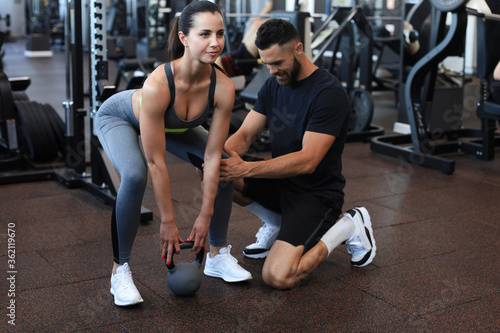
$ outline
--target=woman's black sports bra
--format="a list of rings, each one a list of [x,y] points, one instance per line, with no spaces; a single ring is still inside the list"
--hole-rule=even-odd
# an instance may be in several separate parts
[[[179,133],[184,132],[191,128],[201,125],[208,117],[214,108],[214,98],[216,83],[216,72],[214,66],[212,66],[211,82],[210,83],[208,101],[203,111],[199,116],[192,120],[186,121],[178,117],[173,106],[175,99],[175,84],[170,62],[165,64],[165,70],[169,85],[171,100],[169,106],[168,106],[164,116],[165,132],[170,133]]]

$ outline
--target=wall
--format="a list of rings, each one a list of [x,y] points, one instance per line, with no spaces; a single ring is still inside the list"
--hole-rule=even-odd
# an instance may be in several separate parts
[[[10,15],[11,19],[10,27],[6,27],[6,23],[4,20],[0,21],[0,30],[5,31],[10,30],[12,36],[17,37],[21,37],[25,35],[25,16],[24,12],[25,4],[25,0],[2,0],[2,4],[0,8],[0,15],[4,18],[8,14]]]

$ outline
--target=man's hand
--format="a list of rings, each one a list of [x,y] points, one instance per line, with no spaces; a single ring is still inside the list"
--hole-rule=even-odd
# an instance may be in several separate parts
[[[247,168],[248,163],[243,160],[236,152],[225,147],[224,150],[229,156],[229,158],[223,159],[221,160],[220,171],[220,181],[233,181],[244,178],[247,174],[248,169]]]

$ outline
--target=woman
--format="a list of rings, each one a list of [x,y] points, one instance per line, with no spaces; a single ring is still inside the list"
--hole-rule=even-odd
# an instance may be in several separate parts
[[[169,264],[174,253],[180,251],[179,242],[183,241],[176,226],[171,197],[169,176],[165,162],[165,152],[168,151],[189,162],[203,171],[203,192],[202,207],[187,240],[194,240],[193,251],[198,252],[205,246],[208,233],[210,246],[205,265],[204,273],[209,276],[220,277],[229,282],[251,280],[251,274],[240,267],[230,253],[231,246],[226,243],[227,229],[231,210],[233,186],[231,182],[219,183],[219,168],[223,146],[228,134],[231,113],[234,101],[234,86],[231,80],[212,65],[219,56],[224,46],[224,26],[219,7],[208,1],[196,1],[185,7],[179,18],[174,21],[170,32],[168,55],[170,62],[156,68],[145,82],[142,89],[120,92],[109,98],[100,108],[95,119],[96,132],[104,149],[121,176],[121,181],[112,218],[112,236],[114,260],[111,281],[111,292],[114,296],[115,304],[121,306],[133,305],[143,301],[133,282],[129,264],[130,254],[139,223],[141,206],[149,169],[161,221],[160,230],[160,251]],[[211,112],[212,116],[209,133],[201,125]],[[138,135],[140,131],[145,158],[141,151]]]

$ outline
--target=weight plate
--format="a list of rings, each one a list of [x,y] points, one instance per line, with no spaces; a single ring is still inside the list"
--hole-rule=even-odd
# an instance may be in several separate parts
[[[27,105],[28,101],[15,101],[14,104],[17,111],[18,125],[18,136],[20,140],[21,147],[24,152],[29,159],[32,160],[34,156],[34,150],[32,137],[33,135],[33,124],[32,124]]]
[[[12,92],[13,100],[16,101],[20,101],[24,100],[25,101],[29,100],[29,99],[25,92],[18,92],[14,91]]]
[[[32,162],[38,162],[43,160],[46,152],[46,143],[45,145],[46,138],[43,127],[40,123],[40,120],[36,112],[33,107],[33,102],[26,102],[26,116],[30,125],[30,138],[32,141],[32,148],[33,146],[32,156],[30,158]]]
[[[5,121],[14,118],[13,101],[11,86],[7,76],[4,72],[0,71],[0,121],[4,122]]]
[[[57,155],[58,151],[58,144],[53,132],[51,123],[45,112],[43,105],[37,102],[32,104],[33,111],[38,117],[40,123],[42,135],[46,138],[45,143],[46,141],[45,150],[44,161],[49,161],[54,160]]]
[[[371,123],[374,108],[373,101],[371,95],[368,91],[363,88],[357,88],[352,91],[350,95],[351,107],[351,114],[349,126],[349,131],[358,132],[364,131],[368,128]]]
[[[52,156],[51,160],[57,159],[61,146],[62,148],[62,142],[64,139],[59,136],[54,127],[58,125],[53,124],[54,120],[53,118],[53,114],[49,114],[47,107],[48,104],[39,104],[40,111],[41,117],[45,117],[47,124],[46,131],[49,138],[51,147],[50,156]]]
[[[465,0],[430,0],[432,5],[442,12],[451,12],[456,10],[464,5],[467,1]]]
[[[38,132],[38,136],[35,138],[38,142],[39,151],[38,149],[36,159],[32,162],[46,162],[53,161],[57,155],[57,143],[52,131],[52,129],[49,120],[48,120],[41,104],[37,102],[30,102],[30,107],[31,115],[32,119],[36,125]]]
[[[50,123],[51,124],[52,132],[56,140],[59,152],[64,155],[65,142],[65,138],[64,134],[65,126],[63,121],[52,106],[49,104],[43,104],[43,108]]]
[[[28,158],[33,162],[42,162],[53,160],[57,155],[57,145],[51,133],[48,132],[48,126],[50,126],[45,116],[41,116],[40,103],[28,101],[15,101],[15,107],[18,111],[19,131],[19,136],[21,140],[23,149]]]

